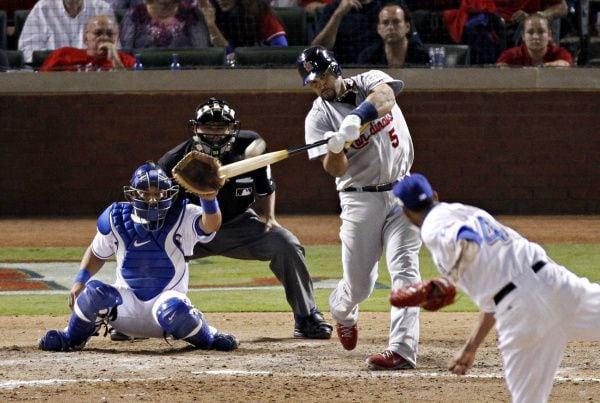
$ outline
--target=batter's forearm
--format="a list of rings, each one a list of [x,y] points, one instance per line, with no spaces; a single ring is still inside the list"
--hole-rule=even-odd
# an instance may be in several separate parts
[[[325,171],[331,175],[335,177],[340,177],[344,175],[347,171],[348,167],[348,161],[344,152],[337,153],[328,152],[323,159],[323,166]]]
[[[386,114],[390,113],[396,101],[394,91],[389,85],[385,84],[381,84],[376,87],[367,97],[365,101],[371,102],[377,111],[379,117],[385,116]]]

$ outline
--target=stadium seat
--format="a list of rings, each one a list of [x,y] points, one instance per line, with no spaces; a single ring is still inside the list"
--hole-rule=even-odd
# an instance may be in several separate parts
[[[37,70],[42,66],[45,60],[53,51],[54,50],[36,50],[38,51],[33,51],[32,56],[32,62],[31,64],[34,69]]]
[[[5,11],[1,10],[0,11],[0,31],[1,29],[0,36],[0,49],[6,49],[7,47],[7,33],[6,29],[7,25],[7,15]]]
[[[461,45],[439,44],[424,44],[428,51],[430,47],[431,48],[436,48],[443,47],[445,51],[445,67],[470,66],[470,49],[468,45]]]
[[[257,46],[253,47],[239,47],[235,49],[238,66],[283,67],[290,67],[294,66],[298,55],[304,50],[306,46],[272,47],[266,47]]]
[[[225,52],[223,48],[184,49],[154,49],[135,49],[128,53],[133,54],[140,54],[142,63],[145,69],[169,69],[172,61],[172,55],[177,53],[179,60],[182,69],[204,66],[223,66],[225,59]]]
[[[22,52],[17,50],[8,50],[6,52],[9,64],[9,68],[12,69],[22,69],[24,66],[24,60]]]
[[[308,41],[307,22],[307,14],[303,7],[273,7],[273,11],[283,24],[286,31],[288,45],[295,46],[307,45]]]
[[[15,28],[14,35],[16,39],[17,44],[23,28],[25,22],[30,11],[29,9],[20,9],[15,11],[14,16],[14,20]]]

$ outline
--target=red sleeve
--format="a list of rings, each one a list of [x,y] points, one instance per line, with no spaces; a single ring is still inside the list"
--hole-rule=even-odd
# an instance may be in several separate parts
[[[124,52],[119,51],[118,53],[121,59],[121,60],[126,68],[129,69],[133,68],[133,67],[135,63],[135,58],[132,56]]]
[[[77,65],[81,65],[85,66],[88,62],[88,57],[85,50],[67,47],[63,47],[56,50],[47,57],[39,71],[45,72],[68,71],[75,71]]]
[[[555,44],[551,44],[543,60],[547,62],[553,61],[560,60],[568,61],[569,65],[573,65],[573,60],[572,56],[569,51]]]
[[[51,53],[46,59],[40,69],[41,72],[52,72],[56,71],[54,67],[60,65],[61,54],[61,50],[60,49]]]
[[[278,19],[272,12],[270,9],[265,14],[263,18],[261,29],[261,40],[267,42],[273,38],[282,35],[286,35],[285,29],[282,24]]]
[[[500,55],[496,63],[505,63],[509,65],[520,65],[522,66],[527,65],[523,57],[522,46],[515,47],[507,49]]]

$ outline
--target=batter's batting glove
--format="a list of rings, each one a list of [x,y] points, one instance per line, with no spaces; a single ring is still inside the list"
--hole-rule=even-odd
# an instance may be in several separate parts
[[[339,132],[342,136],[346,142],[351,142],[359,138],[360,135],[361,119],[360,117],[354,114],[349,114],[351,115],[346,116],[340,125]]]
[[[328,151],[337,154],[343,151],[346,141],[341,134],[342,133],[329,131],[325,133],[325,138],[329,140],[327,144]]]

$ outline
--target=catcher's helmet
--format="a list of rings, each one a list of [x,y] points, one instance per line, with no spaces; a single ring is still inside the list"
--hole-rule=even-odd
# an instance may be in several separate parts
[[[218,158],[221,154],[229,150],[237,135],[240,129],[240,122],[235,119],[235,111],[225,101],[214,98],[210,99],[197,107],[194,119],[189,120],[190,126],[194,134],[194,140],[201,145],[201,151],[205,153]],[[208,131],[207,128],[211,128],[215,131]],[[203,128],[198,127],[203,125]]]
[[[299,72],[303,79],[303,84],[306,85],[312,81],[318,76],[329,70],[338,78],[341,74],[341,69],[332,52],[321,46],[313,46],[304,50],[298,57],[296,63]]]
[[[179,185],[173,185],[171,180],[161,167],[157,166],[154,162],[148,161],[135,170],[130,181],[130,185],[124,187],[125,198],[133,205],[135,215],[141,220],[142,226],[147,230],[153,232],[161,229],[163,225],[168,211],[179,190]]]

